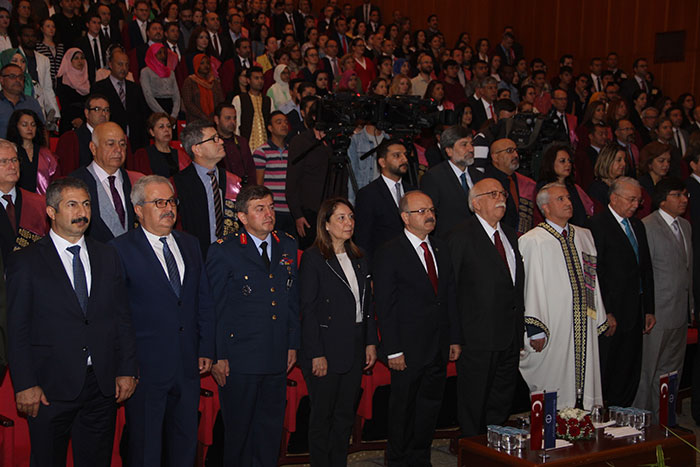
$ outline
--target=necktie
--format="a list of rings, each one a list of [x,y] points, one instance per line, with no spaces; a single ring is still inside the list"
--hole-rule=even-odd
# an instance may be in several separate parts
[[[120,222],[123,228],[125,225],[125,212],[121,197],[115,185],[115,177],[116,176],[112,175],[108,177],[109,182],[110,190],[112,197],[115,210],[119,218]]]
[[[677,218],[676,220],[675,218],[671,224],[674,235],[679,243],[684,247],[684,243],[682,237],[682,236]]]
[[[96,68],[98,69],[102,68],[101,58],[97,41],[97,38],[93,38],[93,51]]]
[[[147,39],[146,29],[147,23],[145,22],[141,25],[140,30],[143,42],[146,43],[148,43],[148,37]]]
[[[332,69],[334,76],[339,76],[338,69],[337,59],[338,58],[334,57],[330,59],[331,61]]]
[[[566,240],[568,236],[568,232],[567,229],[565,229],[562,231],[562,235],[564,238]]]
[[[17,232],[16,217],[16,212],[14,204],[11,195],[7,194],[1,196],[6,200],[7,204],[5,208],[8,218],[12,228],[15,233]]]
[[[493,119],[495,118],[495,114],[493,105],[491,104],[489,104],[489,110],[491,115],[490,118]]]
[[[261,256],[266,267],[269,272],[271,262],[267,252],[267,242],[263,241],[260,245],[261,252]]]
[[[72,267],[73,265],[73,287],[84,315],[87,312],[88,296],[87,282],[84,267],[80,257],[80,250],[81,248],[78,244],[67,248],[67,249],[73,256]]]
[[[163,252],[166,264],[168,278],[175,295],[179,297],[181,289],[180,273],[174,256],[167,242],[167,238],[165,237],[158,238],[163,245]]]
[[[510,194],[513,199],[516,209],[518,209],[519,203],[519,197],[517,187],[515,181],[515,174],[509,176],[509,181],[510,185],[509,188]]]
[[[462,188],[467,195],[468,195],[469,189],[466,177],[466,173],[463,172],[459,177],[461,182]]]
[[[597,77],[597,90],[598,92],[602,92],[603,91],[601,79],[600,77]]]
[[[346,42],[344,36],[345,35],[340,35],[341,43],[344,55],[345,54],[347,54],[347,47]]]
[[[504,246],[500,237],[499,231],[495,231],[493,235],[494,239],[494,244],[498,252],[505,264],[507,269],[510,271],[510,267],[509,267]]]
[[[422,242],[420,245],[424,252],[424,257],[426,265],[428,275],[431,282],[434,290],[437,295],[438,291],[438,279],[434,261],[431,253],[426,242]]]
[[[675,141],[678,148],[681,152],[681,155],[684,155],[685,152],[684,141],[680,134],[680,132],[678,128],[674,128],[673,131],[674,131]]]
[[[397,182],[395,185],[395,193],[397,205],[399,206],[402,195],[401,182]]]
[[[106,25],[104,28],[103,26],[103,32],[104,36],[108,39],[110,39],[109,29]]]
[[[634,251],[638,263],[639,261],[639,249],[637,241],[632,231],[629,219],[625,218],[621,221],[624,227],[625,233]]]
[[[221,194],[215,172],[215,170],[211,170],[208,174],[211,180],[211,182],[213,193],[214,208],[216,225],[215,228],[217,238],[221,238],[223,234],[223,218],[222,203]]]
[[[220,49],[217,34],[213,34],[212,37],[214,48],[217,54],[220,54]]]
[[[176,45],[172,45],[172,50],[177,56],[178,54],[178,59],[180,56],[178,52],[177,46]]]
[[[125,110],[126,108],[126,96],[124,87],[124,83],[122,81],[118,81],[118,95],[123,106]]]
[[[559,116],[562,122],[562,124],[564,128],[564,130],[567,136],[567,142],[569,134],[567,125],[566,118],[565,114],[561,113],[559,113]]]

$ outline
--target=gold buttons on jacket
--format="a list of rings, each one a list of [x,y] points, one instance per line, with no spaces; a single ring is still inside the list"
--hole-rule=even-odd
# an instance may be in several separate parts
[[[272,320],[276,320],[277,318],[277,316],[273,314],[272,316]]]
[[[234,337],[234,333],[230,333],[229,337],[232,338]]]
[[[273,300],[271,303],[271,307],[272,305],[273,307],[277,305],[276,301]]]
[[[271,287],[270,290],[270,292],[274,293],[275,292],[275,288],[273,287]]]
[[[269,274],[269,278],[272,279],[274,278],[274,275],[273,274]]]

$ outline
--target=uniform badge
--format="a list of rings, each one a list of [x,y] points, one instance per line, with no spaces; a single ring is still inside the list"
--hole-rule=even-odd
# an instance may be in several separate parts
[[[280,241],[279,237],[277,235],[276,231],[272,231],[271,234],[272,236],[276,241],[278,244]]]
[[[245,233],[241,233],[239,236],[240,240],[240,244],[243,245],[247,245],[247,237]]]
[[[216,240],[216,243],[221,244],[223,243],[223,239],[220,238]]]
[[[248,286],[247,284],[243,286],[242,291],[242,292],[244,296],[248,296],[251,294],[252,290],[249,285]]]

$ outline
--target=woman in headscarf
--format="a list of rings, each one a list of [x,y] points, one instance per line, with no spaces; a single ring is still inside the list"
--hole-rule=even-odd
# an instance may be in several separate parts
[[[84,105],[85,99],[90,91],[90,85],[86,60],[81,49],[77,48],[71,48],[64,55],[57,74],[57,83],[56,94],[61,104],[62,117],[60,121],[59,130],[60,134],[79,127],[83,124],[84,118]]]
[[[285,104],[291,100],[291,96],[289,88],[290,74],[288,66],[284,65],[276,65],[274,72],[274,79],[275,83],[271,86],[267,92],[267,96],[272,100],[273,105],[273,109],[280,109]]]
[[[0,52],[0,68],[12,63],[20,67],[23,72],[25,77],[24,84],[24,94],[28,96],[34,96],[34,90],[33,81],[27,69],[25,55],[17,48],[13,48]]]
[[[343,73],[340,80],[337,88],[337,92],[345,92],[360,93],[360,82],[357,73],[353,70],[348,70]]]
[[[212,69],[209,56],[202,54],[197,54],[193,59],[193,67],[195,72],[188,77],[183,84],[182,93],[182,101],[186,116],[186,121],[189,122],[200,119],[212,121],[215,106],[224,100],[224,95],[219,81],[215,76]]]
[[[180,96],[175,75],[173,71],[177,65],[178,59],[176,54],[160,43],[155,43],[148,48],[145,58],[146,67],[141,70],[140,81],[145,99],[152,112],[166,113],[176,119],[180,111]]]
[[[316,87],[316,95],[322,97],[329,94],[331,91],[330,87],[331,83],[328,71],[322,70],[318,70],[314,73],[313,82]]]

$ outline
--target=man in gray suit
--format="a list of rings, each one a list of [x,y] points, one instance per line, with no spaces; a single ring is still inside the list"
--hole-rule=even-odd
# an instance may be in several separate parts
[[[685,355],[688,321],[694,306],[692,290],[692,279],[693,263],[692,259],[691,224],[682,217],[687,208],[689,196],[684,183],[680,179],[668,178],[660,181],[654,188],[654,205],[659,208],[643,219],[647,235],[653,269],[656,318],[656,326],[643,339],[642,373],[633,406],[652,410],[655,422],[658,422],[659,396],[659,376],[674,371],[681,373]]]

